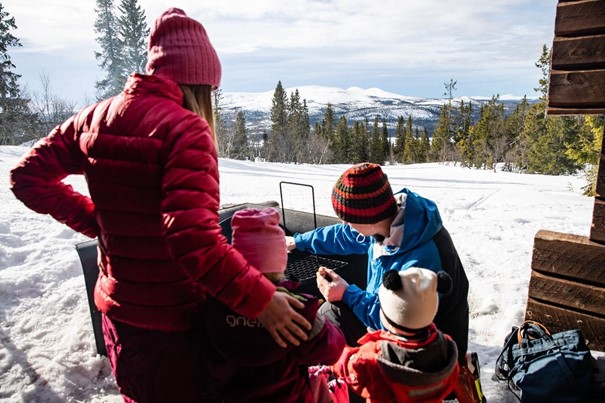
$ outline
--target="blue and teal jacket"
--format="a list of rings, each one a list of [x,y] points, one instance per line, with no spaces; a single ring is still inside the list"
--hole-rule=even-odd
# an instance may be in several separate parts
[[[391,226],[391,235],[380,244],[373,237],[363,236],[347,224],[342,223],[324,227],[301,234],[294,234],[294,240],[298,250],[329,255],[368,254],[367,286],[365,291],[353,284],[349,285],[343,296],[343,302],[349,306],[364,325],[376,329],[384,329],[380,322],[379,313],[378,289],[381,283],[383,274],[390,269],[404,270],[410,267],[421,267],[437,272],[443,269],[439,252],[433,238],[442,229],[442,221],[436,204],[432,201],[422,197],[406,188],[396,194],[401,198],[401,207]]]

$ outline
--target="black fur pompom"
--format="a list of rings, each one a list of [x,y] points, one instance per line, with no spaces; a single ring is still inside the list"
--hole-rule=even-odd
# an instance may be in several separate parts
[[[396,291],[401,289],[403,285],[398,270],[389,270],[385,272],[382,279],[383,285],[387,290]]]
[[[448,273],[445,272],[445,271],[441,271],[437,273],[438,280],[437,283],[437,291],[445,295],[449,294],[451,292],[453,284],[452,280]]]

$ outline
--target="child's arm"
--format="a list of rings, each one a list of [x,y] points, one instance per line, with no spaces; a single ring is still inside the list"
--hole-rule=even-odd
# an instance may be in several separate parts
[[[374,354],[374,343],[370,345],[359,347],[345,347],[342,354],[337,363],[333,366],[333,370],[336,376],[344,380],[356,394],[364,398],[371,398],[371,401],[380,402],[385,402],[396,401],[395,397],[387,384],[384,380],[382,372],[378,368]]]
[[[328,365],[334,364],[338,360],[345,345],[345,339],[341,330],[336,326],[321,316],[317,315],[313,324],[313,327],[307,341],[302,343],[297,350],[302,364],[308,366],[321,364]]]

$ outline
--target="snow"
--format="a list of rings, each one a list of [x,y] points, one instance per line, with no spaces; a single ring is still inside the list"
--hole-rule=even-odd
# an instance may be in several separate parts
[[[17,201],[9,190],[8,172],[28,148],[0,146],[0,402],[121,402],[106,358],[96,355],[82,272],[74,245],[88,239],[46,216],[34,213]],[[478,351],[482,372],[482,384],[489,403],[514,402],[505,385],[493,379],[494,365],[506,334],[524,318],[534,235],[541,229],[587,236],[591,226],[593,199],[580,194],[585,180],[580,176],[544,176],[473,170],[450,165],[432,163],[426,164],[385,166],[385,170],[395,190],[405,186],[435,201],[439,206],[443,220],[457,247],[470,281],[470,351]],[[324,166],[250,162],[222,159],[220,163],[222,204],[280,200],[280,180],[314,186],[317,213],[334,216],[329,199],[332,185],[347,165],[330,165]],[[312,212],[311,193],[308,187],[283,184],[285,207]],[[82,192],[87,191],[82,177],[70,177],[66,180]]]

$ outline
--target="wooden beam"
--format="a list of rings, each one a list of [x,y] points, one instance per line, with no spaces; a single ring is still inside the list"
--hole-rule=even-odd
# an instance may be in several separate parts
[[[573,38],[554,38],[552,52],[552,59],[551,68],[554,70],[592,70],[605,68],[605,35],[597,35],[595,36],[588,36]]]
[[[551,71],[549,92],[548,97],[549,102],[548,106],[558,108],[566,108],[587,109],[592,108],[602,110],[605,106],[605,69],[600,70],[564,71],[555,70]]]
[[[566,2],[559,2],[556,12],[555,25],[555,36],[574,36],[605,33],[605,1],[599,0],[584,0],[586,1]]]
[[[550,107],[550,105],[547,109],[547,114],[550,115],[598,115],[605,114],[605,108],[572,108]]]
[[[591,241],[600,243],[605,245],[605,200],[595,198],[595,202],[593,210],[593,218],[591,227],[590,238]],[[605,266],[603,266],[603,270],[605,273]]]
[[[605,153],[601,153],[596,183],[596,197],[605,200]],[[604,143],[605,145],[605,140]]]
[[[605,288],[597,286],[587,285],[576,281],[561,279],[540,273],[536,271],[532,271],[529,286],[529,297],[539,301],[548,302],[578,310],[605,319]]]
[[[587,284],[605,286],[605,245],[594,242],[583,236],[562,233],[544,230],[539,230],[535,237],[531,268],[539,272],[556,276],[560,278],[579,280]]]
[[[528,298],[525,320],[529,319],[538,321],[545,325],[552,333],[556,333],[571,329],[580,329],[590,349],[598,351],[605,351],[605,319],[600,318],[544,303]]]

